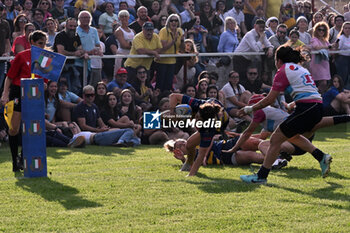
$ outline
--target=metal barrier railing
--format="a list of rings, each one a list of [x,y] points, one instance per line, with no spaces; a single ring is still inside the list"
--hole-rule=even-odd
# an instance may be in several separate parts
[[[241,56],[245,55],[248,56],[259,55],[263,55],[266,53],[262,52],[232,52],[230,53],[200,53],[196,54],[192,53],[180,54],[162,54],[158,55],[162,58],[167,57],[191,57],[195,56],[202,57],[212,57],[231,56],[229,57],[237,56]],[[117,55],[113,55],[93,56],[89,56],[89,58],[111,59],[116,58],[150,58],[155,56],[145,55],[123,55],[119,54]],[[87,83],[87,78],[88,60],[83,60],[83,85],[84,87]],[[350,55],[350,50],[331,50],[330,49],[329,54],[338,54],[342,52],[349,52]],[[13,59],[14,57],[12,56],[10,57],[0,57],[0,61],[6,60],[9,61]],[[81,58],[73,56],[67,56],[67,59],[81,59]],[[315,54],[319,53],[319,51],[311,51],[311,54]]]

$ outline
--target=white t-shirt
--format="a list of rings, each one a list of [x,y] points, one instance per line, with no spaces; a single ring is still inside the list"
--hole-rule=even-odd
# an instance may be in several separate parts
[[[102,69],[102,59],[100,58],[92,58],[91,61],[91,68],[96,69]],[[103,54],[105,51],[105,45],[104,43],[100,41],[100,49],[102,52]]]
[[[240,94],[242,94],[245,90],[245,88],[240,84],[238,84],[238,85],[240,89],[239,91],[237,87],[234,90],[229,82],[226,85],[225,84],[221,90],[224,94],[226,99],[236,96],[239,101]],[[232,107],[236,108],[238,107],[231,102],[232,101],[227,100],[226,103],[226,108],[232,108]]]
[[[344,34],[339,37],[339,48],[337,49],[342,50],[350,50],[350,37],[346,37]],[[345,56],[350,56],[350,52],[341,52],[338,54]]]
[[[94,134],[96,134],[88,131],[83,131],[79,133],[74,135],[72,139],[73,140],[74,140],[79,136],[84,136],[85,140],[85,144],[88,145],[90,145],[91,144],[90,139],[91,135]]]

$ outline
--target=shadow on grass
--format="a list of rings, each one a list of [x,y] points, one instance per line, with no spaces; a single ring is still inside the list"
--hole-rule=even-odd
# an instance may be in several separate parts
[[[191,178],[185,180],[186,183],[197,185],[199,189],[203,190],[204,192],[211,193],[221,193],[242,192],[249,192],[259,188],[259,185],[248,185],[244,183],[239,180],[230,179],[226,179],[214,177],[209,177],[206,175],[202,173],[197,173],[197,177],[204,179],[206,179],[209,181],[197,181],[191,180]]]
[[[342,201],[347,206],[342,206],[338,204],[321,204],[332,208],[340,209],[344,209],[348,211],[350,211],[350,206],[349,202],[350,198],[350,195],[344,193],[336,192],[338,188],[339,189],[343,188],[345,187],[337,183],[331,182],[325,182],[330,186],[323,188],[318,189],[311,191],[305,191],[298,189],[283,186],[276,184],[269,184],[270,187],[273,187],[285,190],[291,192],[299,194],[306,195],[319,199],[329,200],[336,201]],[[320,205],[319,201],[317,201],[317,205]],[[309,203],[307,204],[311,204],[313,203]]]
[[[317,177],[321,178],[321,170],[319,169],[302,169],[295,167],[288,167],[278,170],[273,170],[272,173],[286,178],[295,179],[306,179],[317,178]],[[331,170],[329,174],[329,177],[333,177],[333,178],[346,180],[350,179],[349,177],[346,177],[338,173],[334,172]]]
[[[46,200],[52,202],[59,202],[64,208],[68,210],[72,210],[84,208],[93,208],[102,206],[101,204],[91,201],[82,198],[78,196],[79,192],[76,188],[71,187],[52,180],[46,177],[40,178],[21,178],[17,180],[16,185],[23,189],[23,190],[37,194],[44,198]]]

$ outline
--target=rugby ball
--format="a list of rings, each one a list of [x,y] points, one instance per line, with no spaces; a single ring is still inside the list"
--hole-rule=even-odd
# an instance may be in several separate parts
[[[179,104],[181,105],[177,105],[175,109],[175,114],[178,115],[190,115],[192,114],[192,110],[190,106],[187,104]]]

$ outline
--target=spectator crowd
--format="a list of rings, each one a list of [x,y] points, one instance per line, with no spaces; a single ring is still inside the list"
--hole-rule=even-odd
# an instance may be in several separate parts
[[[0,54],[5,57],[14,56],[30,48],[30,34],[39,29],[47,34],[46,49],[68,56],[74,56],[78,59],[67,59],[58,82],[48,81],[45,93],[45,105],[47,137],[47,146],[82,146],[86,144],[128,146],[143,144],[161,144],[171,139],[186,138],[193,133],[193,129],[143,129],[143,112],[159,110],[163,112],[170,109],[169,96],[172,92],[181,93],[201,99],[215,98],[222,102],[230,116],[229,130],[239,131],[239,126],[247,124],[252,120],[250,116],[238,117],[238,110],[248,105],[249,98],[254,94],[268,93],[276,70],[274,63],[274,51],[283,44],[301,50],[305,58],[303,65],[310,71],[319,91],[323,95],[325,114],[332,115],[344,113],[350,114],[350,11],[350,3],[344,6],[343,14],[337,14],[328,7],[313,10],[310,1],[283,0],[283,2],[274,0],[163,0],[159,1],[139,0],[3,0],[0,4]],[[264,52],[266,55],[250,55],[211,57],[196,56],[207,52]],[[0,63],[0,94],[11,62],[3,60]],[[0,141],[7,141],[7,126],[1,113],[0,126]],[[290,97],[282,93],[273,107],[285,109],[283,102],[289,103]],[[103,58],[103,55],[151,55],[146,58]],[[193,54],[188,57],[160,57],[161,54],[187,54]],[[88,85],[83,86],[83,74],[86,73]],[[88,65],[88,71],[84,72],[84,59]],[[337,55],[328,52],[332,50],[341,50]],[[228,75],[222,76],[223,70],[229,70]],[[316,55],[310,51],[320,51]]]

